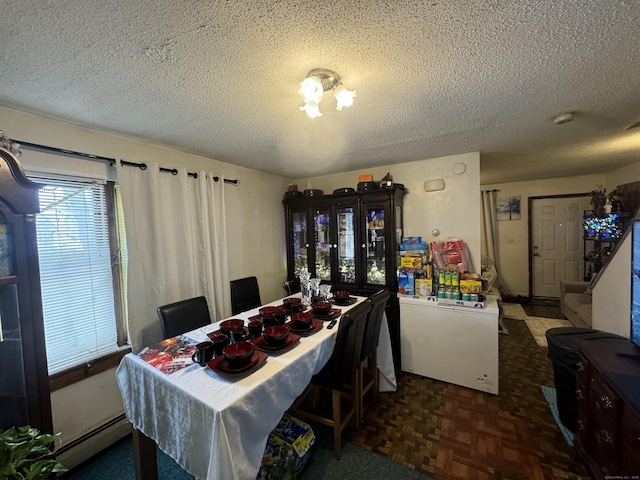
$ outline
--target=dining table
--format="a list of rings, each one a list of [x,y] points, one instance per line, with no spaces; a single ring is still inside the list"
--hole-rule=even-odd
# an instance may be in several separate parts
[[[335,328],[327,329],[329,321],[322,321],[312,334],[303,336],[291,347],[281,353],[268,355],[258,368],[236,375],[223,374],[212,368],[193,363],[170,374],[162,371],[143,359],[139,354],[130,353],[123,357],[116,374],[123,400],[125,413],[133,428],[134,451],[137,480],[157,479],[156,445],[194,477],[207,480],[256,479],[270,432],[276,427],[287,410],[308,385],[313,375],[318,373],[331,357],[341,316],[367,298],[355,295],[352,304],[336,307],[341,309]],[[394,391],[397,387],[388,326],[385,316],[381,326],[377,353],[380,391]],[[222,320],[183,334],[195,342],[209,340],[207,334],[219,329]],[[248,321],[259,314],[259,307],[231,317]],[[266,305],[283,305],[283,298]]]

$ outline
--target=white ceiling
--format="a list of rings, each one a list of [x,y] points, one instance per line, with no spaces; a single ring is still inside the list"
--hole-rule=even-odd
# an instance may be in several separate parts
[[[640,120],[640,2],[636,0],[354,0],[344,1],[308,0],[126,0],[81,1],[4,0],[0,20],[0,104],[22,110],[132,137],[286,177],[299,178],[480,150],[482,184],[605,172],[640,160],[640,128],[624,130]],[[354,105],[338,113],[330,95],[319,105],[325,116],[312,120],[299,110],[298,84],[312,68],[335,69],[347,88],[358,91]],[[566,111],[578,112],[575,122],[554,126],[552,118]],[[10,136],[10,125],[0,126]]]

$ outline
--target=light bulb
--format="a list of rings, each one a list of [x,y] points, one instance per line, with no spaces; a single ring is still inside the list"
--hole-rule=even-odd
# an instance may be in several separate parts
[[[316,118],[322,116],[322,114],[319,110],[318,104],[312,101],[307,101],[306,105],[300,108],[301,111],[306,111],[307,115],[311,118]]]
[[[347,107],[353,105],[353,97],[357,96],[355,90],[350,91],[345,88],[343,84],[340,83],[334,90],[334,95],[337,101],[337,105],[336,110],[341,111],[343,107]]]
[[[302,97],[307,104],[313,102],[317,105],[322,99],[324,90],[321,82],[315,77],[306,77],[300,84],[299,90],[298,92]]]

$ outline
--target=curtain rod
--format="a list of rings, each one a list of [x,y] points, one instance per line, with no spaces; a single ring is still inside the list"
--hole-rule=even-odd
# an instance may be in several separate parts
[[[147,163],[142,163],[132,162],[124,160],[120,160],[120,166],[134,166],[138,167],[142,170],[147,170]],[[159,171],[166,172],[176,175],[178,174],[178,170],[174,168],[172,170],[171,168],[159,167]],[[224,183],[232,184],[237,186],[239,184],[239,180],[235,179],[224,179]],[[198,173],[194,172],[187,172],[188,177],[198,178]],[[213,181],[218,182],[219,180],[219,176],[213,176]]]
[[[109,163],[113,167],[117,159],[75,151],[54,147],[37,144],[15,139],[13,141],[23,147],[29,149],[41,150],[52,153],[57,153],[94,161]],[[147,165],[143,163],[137,163],[121,160],[121,165],[133,166],[137,166],[143,170],[147,168]],[[171,169],[160,167],[160,171],[168,172],[173,174],[177,174],[177,169]],[[224,182],[238,186],[239,182],[237,179],[225,179]],[[189,172],[187,176],[197,178],[198,174]],[[219,181],[219,176],[213,176],[214,181]]]
[[[19,140],[12,140],[17,143],[22,147],[29,149],[42,150],[47,152],[58,153],[94,161],[105,162],[109,163],[111,166],[115,165],[116,159],[90,154],[54,147],[47,146]]]

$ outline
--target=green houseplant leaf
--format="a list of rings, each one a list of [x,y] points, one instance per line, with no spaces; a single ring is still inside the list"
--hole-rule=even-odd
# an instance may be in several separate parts
[[[41,434],[39,430],[28,426],[13,427],[0,433],[0,478],[10,480],[43,480],[56,477],[58,473],[68,471],[65,467],[55,460],[50,448],[55,440],[60,434],[53,435],[49,434]]]

